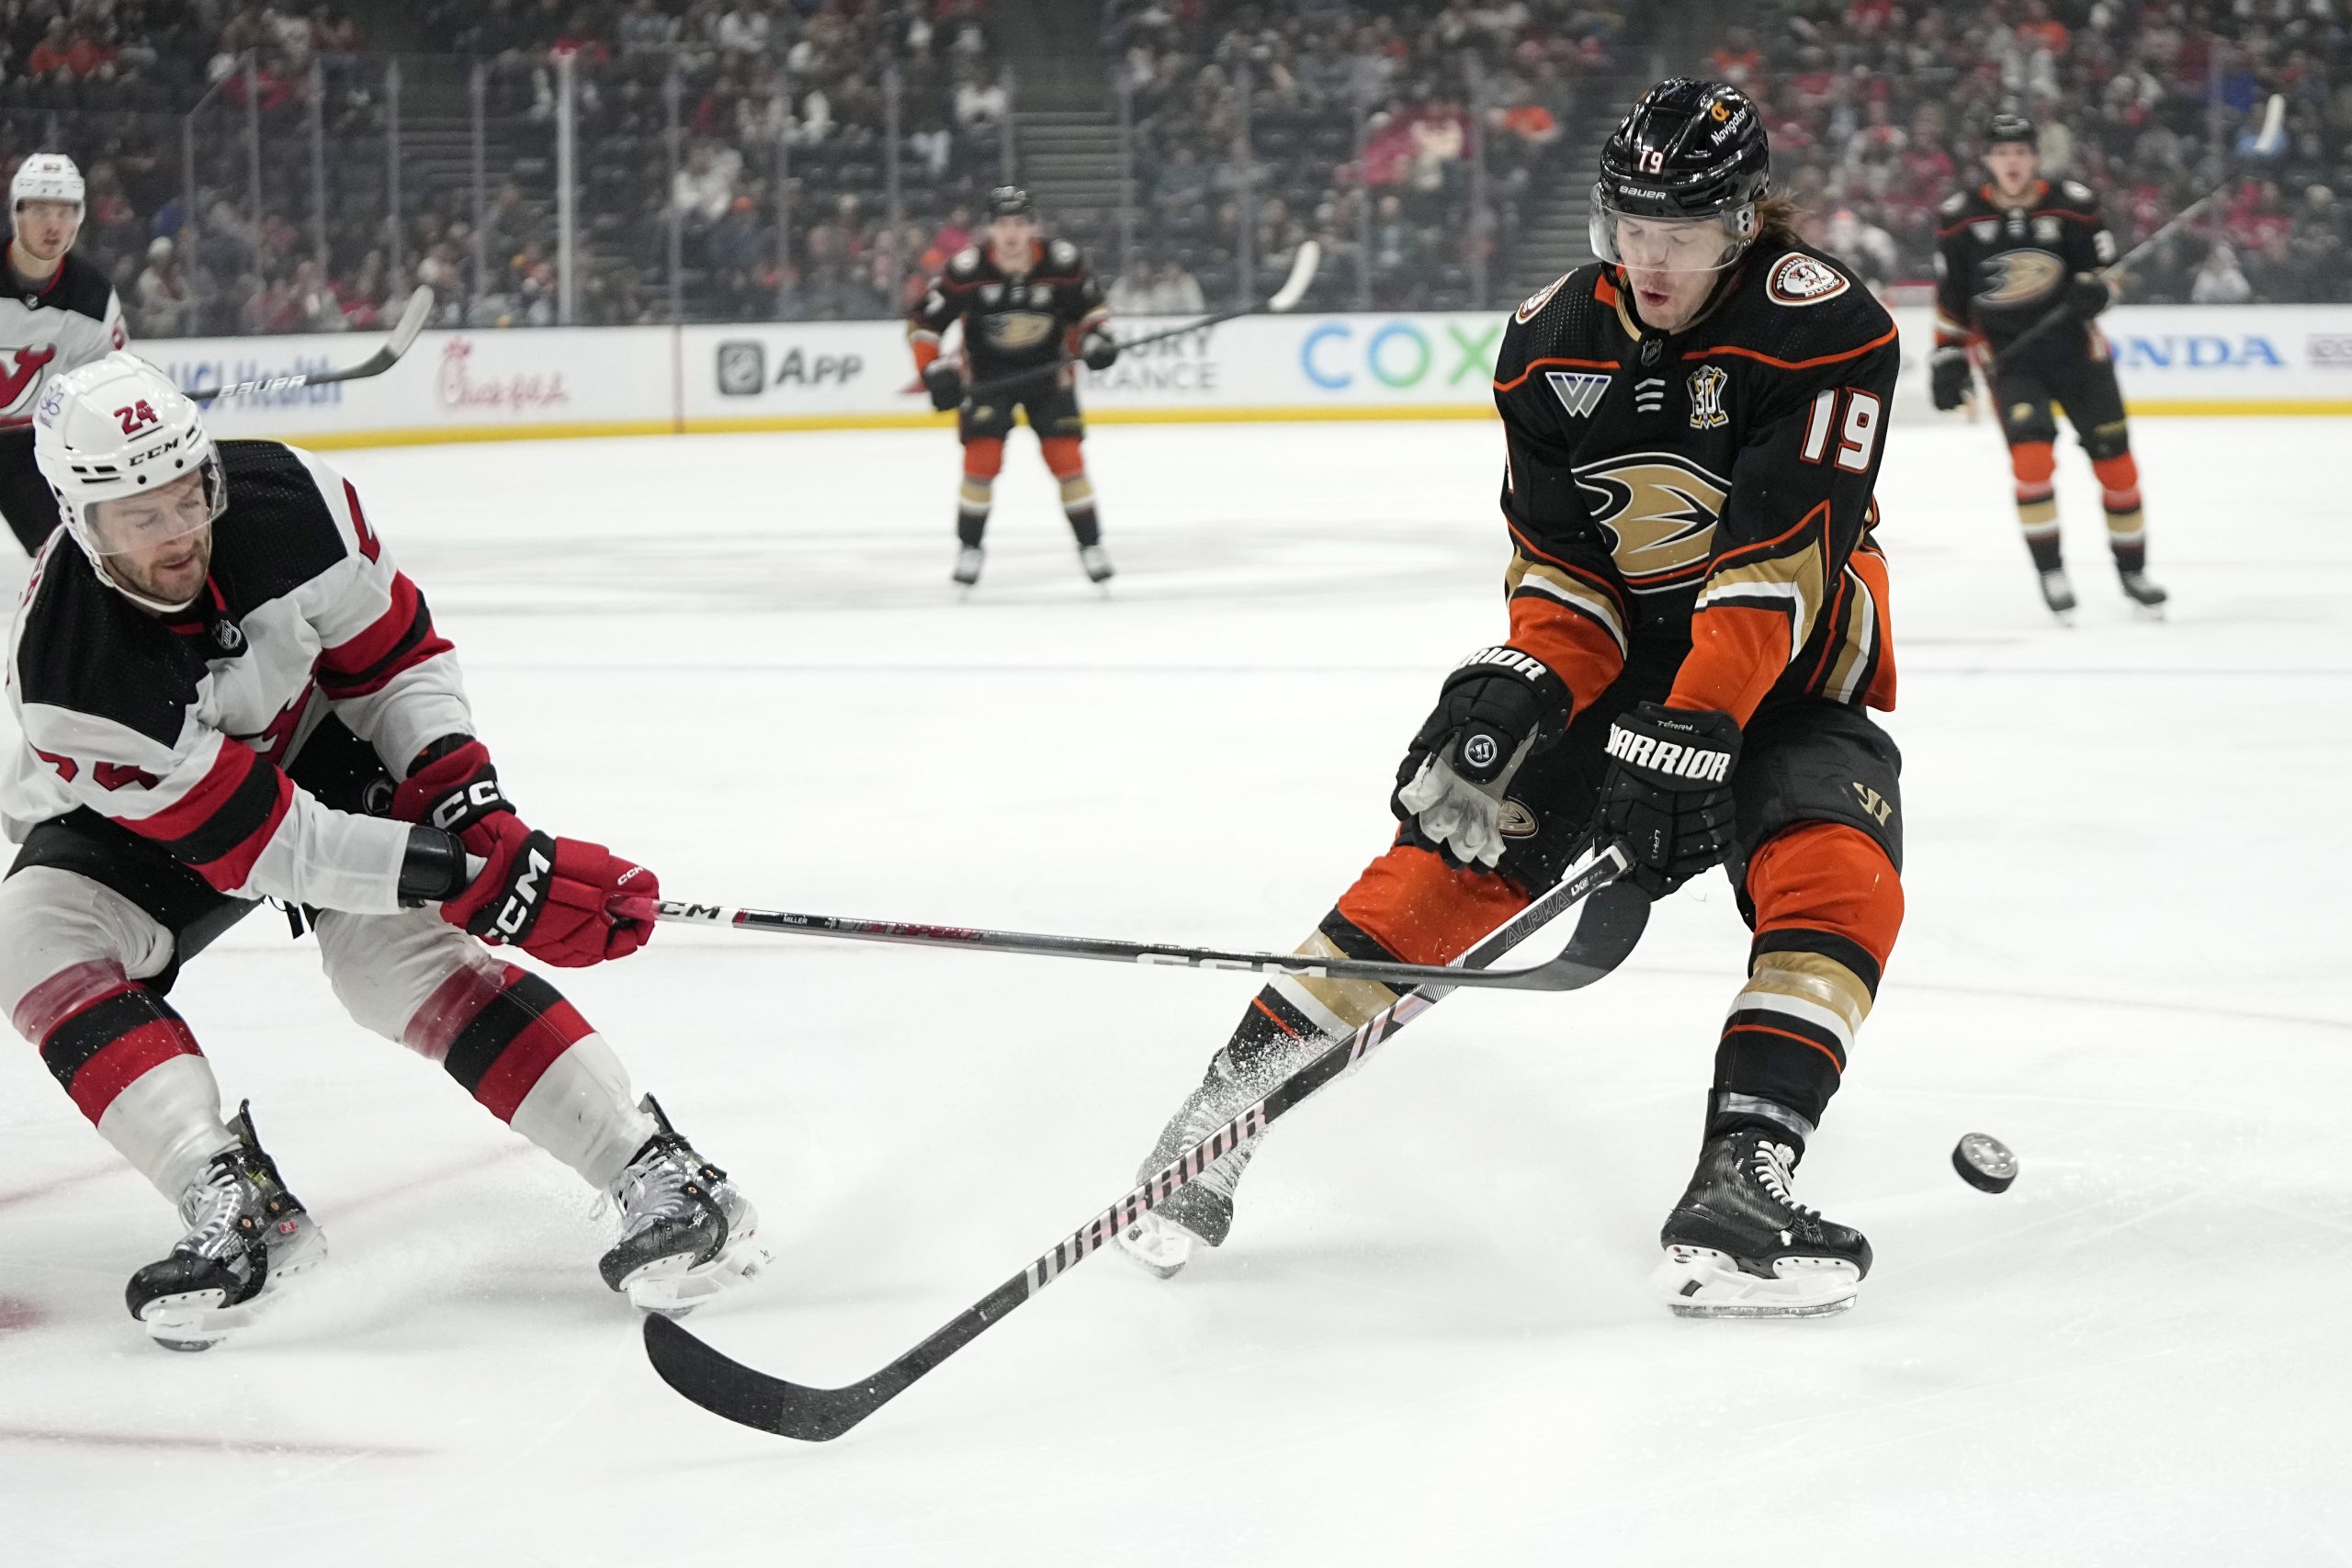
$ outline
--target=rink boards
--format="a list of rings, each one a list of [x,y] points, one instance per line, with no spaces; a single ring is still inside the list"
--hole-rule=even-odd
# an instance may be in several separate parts
[[[422,336],[403,364],[381,378],[216,405],[212,418],[222,434],[291,436],[320,446],[672,433],[897,428],[948,423],[922,398],[899,323],[866,321],[434,332]],[[1083,374],[1087,417],[1096,423],[1490,418],[1490,372],[1507,317],[1503,312],[1324,314],[1247,318],[1136,349],[1107,371]],[[2352,305],[2117,308],[2101,321],[2135,414],[2352,414]],[[142,347],[186,388],[336,367],[365,357],[373,334],[162,341]],[[1905,351],[1899,414],[1929,421],[1925,367],[1933,335],[1928,310],[1898,310]],[[1176,322],[1128,318],[1120,326],[1130,336]]]

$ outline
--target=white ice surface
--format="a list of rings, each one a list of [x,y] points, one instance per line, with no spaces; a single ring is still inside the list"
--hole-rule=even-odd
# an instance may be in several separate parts
[[[2088,469],[2070,449],[2060,473],[2082,624],[2055,628],[2036,600],[1989,426],[1894,431],[1883,492],[1901,660],[1910,917],[1848,1081],[1803,1172],[1802,1194],[1870,1234],[1879,1265],[1847,1317],[1790,1325],[1677,1322],[1644,1291],[1658,1223],[1688,1175],[1718,1020],[1744,968],[1745,931],[1719,878],[1672,899],[1619,976],[1573,998],[1460,994],[1272,1136],[1228,1247],[1171,1284],[1096,1258],[841,1442],[811,1448],[720,1423],[665,1390],[592,1264],[607,1234],[586,1192],[418,1059],[351,1026],[276,915],[256,916],[191,968],[175,997],[336,1249],[248,1338],[198,1358],[153,1349],[122,1312],[122,1282],[176,1234],[168,1210],[98,1140],[23,1043],[0,1051],[0,1563],[68,1565],[1655,1562],[1747,1555],[1812,1563],[2342,1563],[2351,1559],[2352,1006],[2346,994],[2352,545],[2334,479],[2352,422],[2148,421],[2137,431],[2168,625],[2132,622],[2112,583]],[[956,452],[937,433],[457,446],[338,456],[463,653],[483,727],[529,819],[648,859],[673,895],[810,910],[1286,948],[1386,839],[1389,774],[1446,666],[1501,629],[1495,431],[1485,425],[1103,429],[1089,446],[1120,578],[1107,602],[1083,582],[1028,438],[1015,440],[980,590],[966,604],[947,585]],[[693,1320],[721,1348],[801,1382],[845,1382],[884,1363],[1112,1199],[1254,989],[1247,978],[668,931],[639,958],[560,980],[700,1145],[755,1194],[781,1260],[766,1281]],[[2008,1140],[2024,1173],[2003,1198],[1963,1187],[1947,1156],[1970,1129]]]

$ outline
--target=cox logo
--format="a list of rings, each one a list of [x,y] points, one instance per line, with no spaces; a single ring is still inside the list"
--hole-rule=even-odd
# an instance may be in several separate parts
[[[1502,317],[1469,324],[1441,321],[1443,342],[1434,341],[1419,321],[1399,318],[1374,325],[1330,320],[1309,330],[1301,341],[1300,366],[1308,381],[1328,391],[1351,389],[1362,375],[1387,389],[1401,389],[1423,385],[1438,376],[1440,385],[1450,389],[1470,379],[1483,386],[1491,380],[1496,354],[1503,330]]]

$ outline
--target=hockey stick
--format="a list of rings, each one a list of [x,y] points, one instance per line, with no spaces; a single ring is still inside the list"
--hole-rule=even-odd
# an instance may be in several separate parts
[[[343,369],[266,378],[192,390],[187,394],[193,401],[208,402],[218,399],[281,391],[375,377],[391,368],[409,349],[422,330],[435,300],[431,287],[420,285],[409,299],[390,337],[372,355],[360,364]]]
[[[905,1353],[861,1382],[830,1390],[794,1383],[736,1363],[669,1318],[649,1314],[642,1328],[647,1352],[657,1373],[678,1393],[707,1410],[744,1426],[808,1441],[828,1441],[846,1432],[1085,1258],[1213,1163],[1317,1093],[1443,996],[1451,987],[1439,984],[1400,998],[1344,1039],[1334,1041],[1268,1093]],[[1580,899],[1591,897],[1560,962],[1577,964],[1579,986],[1591,984],[1612,971],[1632,952],[1645,924],[1650,902],[1636,887],[1614,884],[1620,863],[1607,856],[1593,859],[1456,960],[1464,970],[1480,969]]]
[[[2169,234],[2229,190],[2234,176],[2187,206],[2105,269],[2110,275],[2121,275]],[[2063,304],[2051,310],[1992,357],[1987,368],[1988,377],[2010,360],[2022,345],[2072,318]],[[2262,156],[2271,155],[2284,148],[2284,95],[2273,95],[2266,107],[2264,123],[2255,141],[2254,153]]]
[[[1205,330],[1241,317],[1261,313],[1282,313],[1292,310],[1305,295],[1319,267],[1320,245],[1309,239],[1299,245],[1290,271],[1282,286],[1265,299],[1118,343],[1121,351]],[[1005,389],[1045,376],[1055,375],[1083,359],[1080,354],[978,383],[966,389],[967,399],[994,395]]]
[[[1376,982],[1398,987],[1441,983],[1452,987],[1544,991],[1573,989],[1586,983],[1569,954],[1522,968],[1464,973],[1455,966],[1149,944],[1115,940],[963,928],[625,897],[612,901],[611,911],[627,919],[724,927],[738,930],[866,942],[1140,964],[1145,965],[1250,972],[1291,977]],[[1629,862],[1624,849],[1612,843],[1601,855],[1621,875]]]

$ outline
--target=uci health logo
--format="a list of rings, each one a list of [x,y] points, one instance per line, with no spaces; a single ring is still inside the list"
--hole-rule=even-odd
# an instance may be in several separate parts
[[[1326,321],[1308,330],[1300,342],[1300,366],[1308,381],[1329,392],[1345,391],[1364,379],[1394,391],[1414,389],[1450,389],[1470,380],[1483,387],[1490,381],[1503,328],[1501,321],[1466,325],[1449,321],[1427,322],[1399,317],[1372,326],[1340,320]]]

